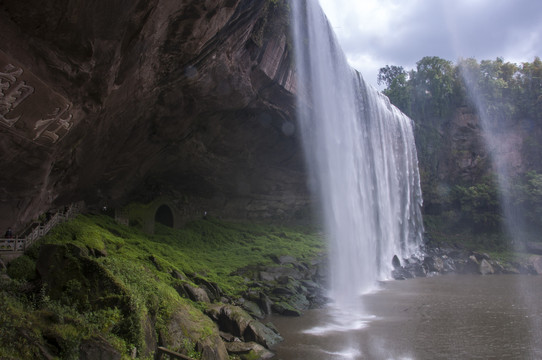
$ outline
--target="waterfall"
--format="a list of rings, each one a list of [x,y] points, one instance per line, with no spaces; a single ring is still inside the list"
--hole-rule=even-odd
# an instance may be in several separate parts
[[[390,278],[394,254],[401,259],[408,258],[417,252],[422,242],[421,195],[417,158],[411,120],[391,104],[387,98],[365,83],[361,75],[350,67],[317,0],[291,0],[297,78],[298,106],[298,121],[309,171],[311,188],[319,198],[326,233],[329,238],[330,266],[330,296],[339,307],[350,307],[359,302],[359,296],[375,287],[377,280]]]

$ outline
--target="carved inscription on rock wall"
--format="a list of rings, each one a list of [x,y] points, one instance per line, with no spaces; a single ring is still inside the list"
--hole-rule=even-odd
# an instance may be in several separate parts
[[[74,127],[74,120],[70,110],[73,105],[62,96],[55,92],[47,85],[5,53],[0,50],[0,126],[17,135],[24,137],[41,145],[49,146],[57,143]]]

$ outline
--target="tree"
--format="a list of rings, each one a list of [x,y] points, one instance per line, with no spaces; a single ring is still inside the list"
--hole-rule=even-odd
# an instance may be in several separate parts
[[[408,81],[408,75],[402,66],[391,66],[387,65],[379,70],[377,81],[379,85],[384,83],[388,87],[382,92],[389,98],[391,102],[401,110],[408,115],[411,115],[410,103],[410,91]]]
[[[519,99],[522,115],[528,118],[535,119],[542,119],[542,60],[538,57],[536,57],[532,63],[523,63],[519,71],[520,92]]]
[[[449,113],[452,102],[455,81],[454,76],[454,70],[452,62],[435,56],[431,57],[427,56],[417,62],[417,68],[415,72],[411,72],[413,76],[412,80],[415,91],[414,95],[418,101],[418,105],[423,115],[432,115],[441,117]]]

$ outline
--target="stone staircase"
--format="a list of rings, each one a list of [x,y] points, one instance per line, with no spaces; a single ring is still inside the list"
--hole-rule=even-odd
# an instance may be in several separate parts
[[[43,222],[34,222],[27,227],[20,235],[15,236],[12,238],[0,238],[0,259],[7,263],[23,254],[25,250],[50,231],[56,225],[74,218],[84,210],[84,202],[78,202],[71,205],[48,216],[47,220]]]

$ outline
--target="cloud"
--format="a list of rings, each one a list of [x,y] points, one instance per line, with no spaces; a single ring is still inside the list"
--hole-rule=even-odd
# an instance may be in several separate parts
[[[326,13],[349,60],[354,67],[361,71],[367,81],[376,85],[376,76],[379,68],[388,65],[399,65],[409,69],[414,67],[416,62],[425,56],[437,56],[454,61],[461,57],[473,57],[479,60],[502,57],[507,61],[517,62],[530,61],[542,51],[542,1],[534,0],[380,0],[367,0],[356,2],[349,0],[319,0]]]

